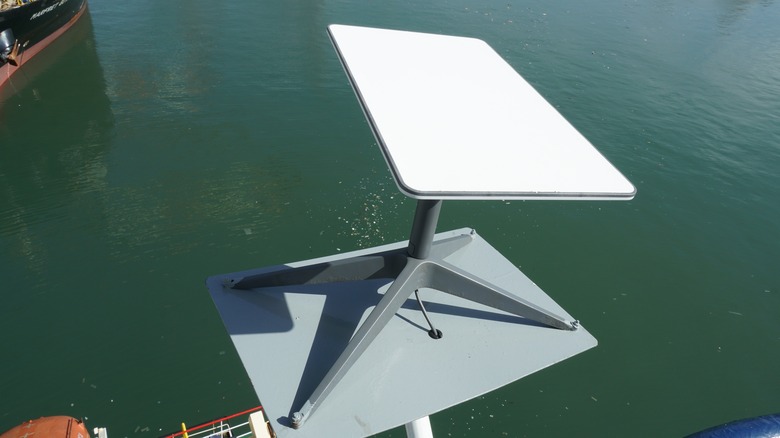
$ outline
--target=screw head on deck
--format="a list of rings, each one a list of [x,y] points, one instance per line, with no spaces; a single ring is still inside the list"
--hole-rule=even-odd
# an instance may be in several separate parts
[[[300,412],[294,412],[291,417],[292,423],[292,425],[294,429],[298,429],[303,421],[304,415]]]

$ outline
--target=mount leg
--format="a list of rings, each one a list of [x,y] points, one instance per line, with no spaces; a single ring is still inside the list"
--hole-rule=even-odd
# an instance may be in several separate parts
[[[566,330],[575,330],[577,325],[556,314],[534,304],[503,289],[450,264],[440,260],[429,262],[433,267],[428,283],[428,287],[500,310],[504,311],[556,328]]]
[[[427,263],[410,259],[408,263],[361,326],[353,336],[344,350],[300,410],[292,414],[293,428],[299,428],[329,394],[354,364],[408,298],[414,290],[422,286],[426,281]]]

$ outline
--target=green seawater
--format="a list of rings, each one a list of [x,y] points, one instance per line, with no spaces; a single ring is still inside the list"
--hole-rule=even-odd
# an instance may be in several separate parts
[[[445,202],[438,230],[472,226],[597,337],[600,346],[500,389],[431,416],[435,435],[443,437],[677,437],[733,419],[780,412],[780,6],[773,0],[436,1],[184,2],[90,0],[90,13],[67,44],[51,48],[52,60],[13,80],[14,92],[0,103],[0,431],[38,416],[63,414],[86,418],[88,426],[107,426],[110,438],[150,438],[258,404],[258,400],[203,282],[211,275],[305,259],[407,239],[415,202],[398,193],[324,30],[327,24],[340,23],[469,36],[486,40],[636,185],[639,194],[631,202]],[[400,428],[378,436],[404,437]]]

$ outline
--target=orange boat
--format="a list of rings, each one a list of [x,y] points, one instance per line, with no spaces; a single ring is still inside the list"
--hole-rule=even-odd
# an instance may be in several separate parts
[[[67,416],[50,416],[24,422],[20,425],[0,434],[0,438],[90,438],[90,435],[83,421]],[[98,433],[96,428],[96,434],[102,438],[102,434]]]
[[[262,406],[258,406],[247,410],[223,417],[188,428],[183,422],[180,430],[163,436],[161,438],[274,438],[276,435],[264,413]],[[90,435],[83,421],[69,416],[51,416],[27,421],[7,431],[0,434],[0,438],[90,438]],[[93,428],[93,438],[108,438],[106,428]]]

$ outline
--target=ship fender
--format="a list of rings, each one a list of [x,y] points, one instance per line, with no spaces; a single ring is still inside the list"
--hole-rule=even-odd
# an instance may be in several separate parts
[[[780,413],[733,421],[719,426],[713,427],[687,436],[684,438],[771,438],[780,437]]]
[[[12,29],[8,28],[1,31],[0,34],[0,60],[3,64],[7,62],[16,65],[16,56],[18,52],[18,42],[13,33]]]

